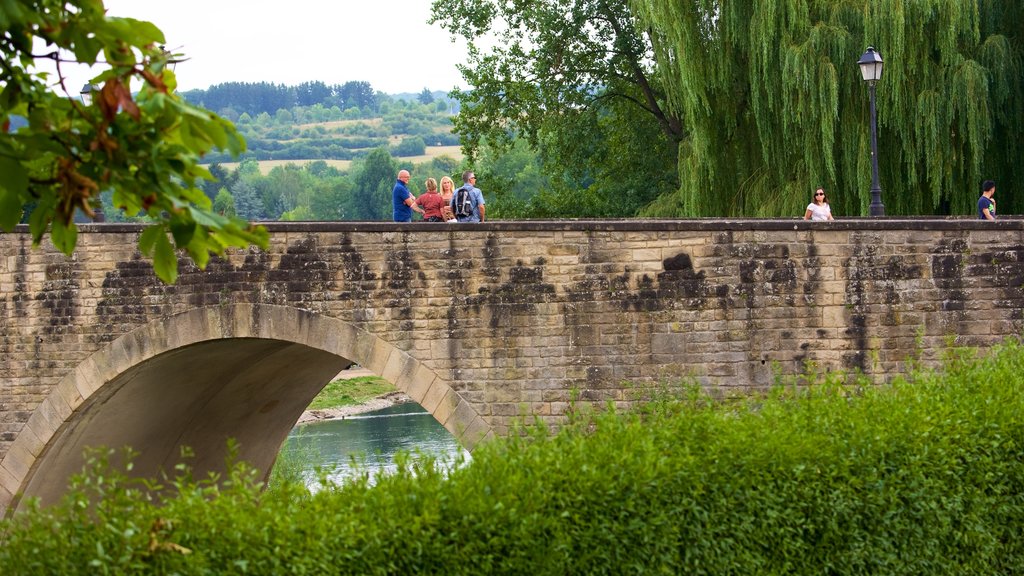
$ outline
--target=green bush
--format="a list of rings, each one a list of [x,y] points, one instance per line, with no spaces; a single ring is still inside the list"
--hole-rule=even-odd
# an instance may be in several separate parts
[[[886,386],[842,386],[834,375],[804,389],[779,388],[768,395],[731,403],[711,402],[701,396],[655,401],[634,412],[580,414],[556,434],[537,426],[478,448],[471,463],[449,472],[431,460],[402,459],[397,472],[370,484],[366,475],[343,487],[329,487],[312,494],[294,482],[263,492],[254,472],[237,464],[225,482],[189,478],[186,470],[155,496],[98,457],[62,505],[18,515],[2,524],[1,574],[482,574],[613,574],[647,572],[682,574],[1014,574],[1023,573],[1024,462],[1024,347],[1009,341],[981,361],[971,353],[953,352],[941,374],[920,373]]]

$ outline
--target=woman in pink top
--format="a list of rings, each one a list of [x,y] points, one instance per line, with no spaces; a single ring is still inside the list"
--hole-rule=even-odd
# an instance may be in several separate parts
[[[423,218],[425,222],[444,222],[442,214],[443,200],[437,189],[437,184],[435,178],[428,178],[425,183],[426,188],[426,192],[417,198],[416,203],[424,209]]]

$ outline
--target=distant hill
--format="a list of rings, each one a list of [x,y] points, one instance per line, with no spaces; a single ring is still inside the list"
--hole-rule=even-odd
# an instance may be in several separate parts
[[[272,163],[324,160],[337,167],[344,167],[376,148],[386,147],[394,157],[427,159],[459,150],[460,140],[451,130],[451,117],[458,112],[458,103],[440,91],[400,94],[390,95],[374,91],[367,82],[349,82],[341,85],[329,86],[322,83],[305,83],[298,86],[288,86],[265,83],[227,83],[199,91],[190,91],[182,94],[189,101],[209,109],[234,122],[248,143],[248,150],[239,159],[217,151],[204,158],[209,163],[229,164],[249,158]]]

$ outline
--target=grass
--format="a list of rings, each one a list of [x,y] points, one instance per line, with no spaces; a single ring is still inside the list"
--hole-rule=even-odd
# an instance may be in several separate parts
[[[300,129],[312,128],[321,126],[327,129],[338,128],[355,125],[364,124],[368,126],[380,126],[383,122],[383,118],[379,117],[374,118],[337,120],[332,121],[297,124],[296,127]]]
[[[362,404],[369,400],[396,390],[394,386],[382,378],[375,376],[363,376],[350,379],[335,380],[329,383],[311,403],[308,410],[336,408]]]

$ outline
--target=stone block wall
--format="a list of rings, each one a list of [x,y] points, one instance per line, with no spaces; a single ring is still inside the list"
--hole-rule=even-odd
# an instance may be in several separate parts
[[[777,375],[800,374],[810,362],[820,370],[861,371],[879,380],[905,371],[907,358],[920,353],[925,363],[934,362],[946,342],[983,347],[1020,332],[1024,321],[1024,222],[1007,218],[994,223],[970,220],[880,219],[815,223],[792,220],[707,220],[680,221],[498,222],[477,225],[354,223],[272,223],[269,250],[236,250],[200,271],[183,259],[177,284],[161,284],[135,249],[140,228],[129,225],[84,226],[75,255],[66,257],[47,245],[33,250],[26,230],[0,235],[0,460],[55,385],[98,350],[143,327],[200,308],[240,303],[290,307],[336,319],[376,336],[428,368],[499,435],[524,413],[559,422],[573,401],[628,404],[636,398],[636,384],[695,381],[728,394],[771,385]],[[371,365],[371,358],[346,359]]]

